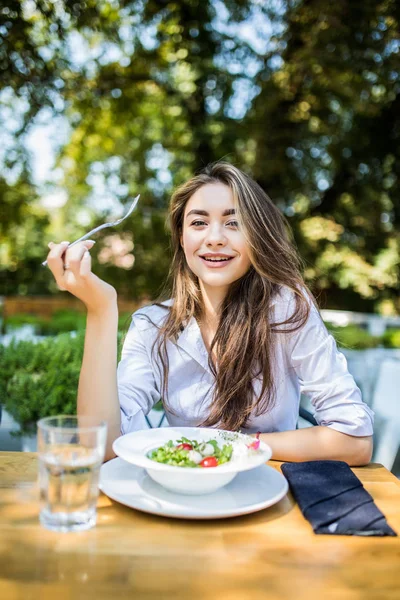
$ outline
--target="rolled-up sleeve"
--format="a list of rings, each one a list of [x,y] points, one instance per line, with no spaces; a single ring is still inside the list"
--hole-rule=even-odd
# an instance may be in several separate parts
[[[294,333],[290,334],[289,348],[291,365],[295,370],[300,383],[301,390],[310,400],[315,409],[314,416],[319,425],[327,426],[344,433],[355,436],[368,436],[373,434],[373,426],[374,412],[362,401],[361,393],[347,367],[346,357],[338,350],[333,336],[329,334],[315,306],[310,302],[310,314],[306,323],[301,329]]]
[[[156,384],[150,357],[151,348],[147,348],[147,342],[149,337],[143,329],[144,319],[134,315],[123,345],[121,357],[117,370],[118,393],[121,415],[121,435],[134,431],[147,428],[145,417],[160,398],[160,394]]]

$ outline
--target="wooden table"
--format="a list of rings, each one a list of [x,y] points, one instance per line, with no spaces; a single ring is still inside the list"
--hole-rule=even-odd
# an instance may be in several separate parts
[[[39,508],[36,483],[37,458],[35,453],[0,452],[0,600],[77,600],[131,598],[138,600],[284,600],[289,599],[306,600],[400,600],[400,537],[370,538],[343,536],[315,535],[290,495],[271,508],[243,517],[210,521],[185,521],[153,516],[119,505],[102,494],[98,500],[98,526],[86,532],[63,534],[45,530],[38,523]],[[400,534],[400,482],[381,465],[372,464],[367,467],[353,469],[387,517],[390,525]],[[271,460],[270,465],[279,470],[281,464]]]

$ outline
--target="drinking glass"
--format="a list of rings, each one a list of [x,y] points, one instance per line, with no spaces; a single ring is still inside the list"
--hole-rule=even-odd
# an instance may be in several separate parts
[[[99,491],[98,484],[100,467],[104,459],[107,434],[107,424],[93,417],[73,416],[55,416],[41,419],[37,422],[38,430],[39,482],[41,506],[40,521],[43,526],[52,530],[64,532],[86,530],[96,525],[97,512],[96,508]]]

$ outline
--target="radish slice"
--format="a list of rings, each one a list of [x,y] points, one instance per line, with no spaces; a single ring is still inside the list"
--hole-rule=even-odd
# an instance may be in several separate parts
[[[258,450],[260,445],[260,441],[259,437],[261,432],[257,432],[256,435],[256,440],[250,444],[249,444],[246,446],[250,449]]]

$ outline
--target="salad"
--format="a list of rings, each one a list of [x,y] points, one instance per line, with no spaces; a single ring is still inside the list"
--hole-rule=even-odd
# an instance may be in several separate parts
[[[161,463],[174,466],[194,468],[205,468],[216,467],[228,462],[238,454],[235,446],[238,444],[233,440],[227,439],[228,443],[224,443],[221,448],[216,439],[205,441],[190,440],[184,436],[176,442],[170,440],[162,446],[149,452],[148,457],[152,460]],[[239,444],[245,447],[247,453],[251,453],[258,450],[260,442],[259,437],[259,433],[256,433],[256,439],[247,444]]]

